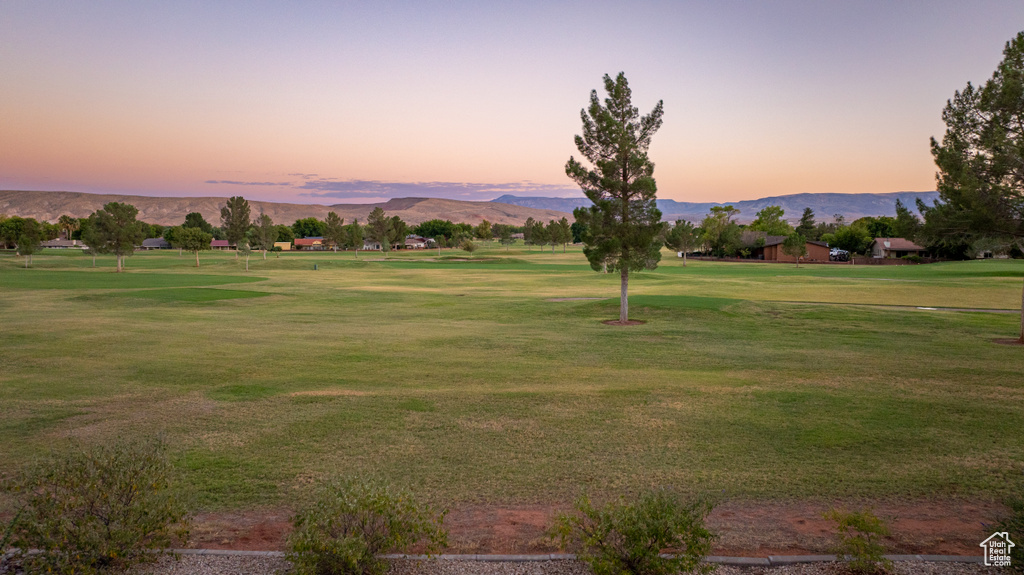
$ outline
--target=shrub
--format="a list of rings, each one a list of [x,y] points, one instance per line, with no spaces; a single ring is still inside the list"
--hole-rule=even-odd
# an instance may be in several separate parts
[[[471,253],[477,250],[478,246],[470,240],[466,239],[460,244],[460,248],[466,252]]]
[[[1018,551],[1014,552],[1014,548],[1024,550],[1024,498],[1019,497],[1006,502],[1010,510],[1010,514],[1002,519],[997,526],[999,531],[1003,531],[1007,532],[1009,537],[1016,545],[1011,551],[1011,561],[1008,571],[1015,573],[1020,573],[1024,574],[1024,551]]]
[[[836,524],[837,540],[834,551],[841,561],[845,562],[850,571],[862,575],[868,575],[888,572],[892,565],[890,561],[884,558],[885,549],[877,540],[889,535],[890,531],[885,523],[870,510],[846,512],[842,510],[832,509],[822,515]]]
[[[909,255],[904,255],[901,259],[908,261],[912,263],[919,264],[922,262],[922,258],[919,255],[911,254]]]
[[[688,501],[675,492],[659,489],[643,493],[631,503],[622,499],[597,508],[585,497],[576,502],[576,514],[559,514],[550,532],[563,549],[569,547],[577,551],[580,558],[588,563],[596,575],[665,575],[681,572],[710,573],[715,565],[702,563],[704,556],[710,552],[714,536],[703,524],[714,505],[706,499]],[[666,550],[672,555],[661,555]]]
[[[376,555],[393,551],[404,551],[416,543],[425,542],[428,553],[435,552],[447,544],[447,535],[442,526],[445,511],[435,516],[429,508],[419,506],[408,492],[374,480],[351,478],[331,479],[317,488],[310,500],[293,518],[294,529],[288,538],[286,558],[293,563],[295,575],[383,575],[387,565]]]
[[[68,452],[55,455],[27,470],[10,484],[21,509],[13,528],[11,544],[20,552],[27,572],[91,574],[127,568],[134,564],[155,559],[157,555],[149,550],[163,550],[177,539],[183,539],[187,534],[185,508],[173,496],[170,490],[171,467],[161,441],[121,441],[111,445],[88,447],[78,446]],[[29,549],[38,549],[39,553],[28,554]]]

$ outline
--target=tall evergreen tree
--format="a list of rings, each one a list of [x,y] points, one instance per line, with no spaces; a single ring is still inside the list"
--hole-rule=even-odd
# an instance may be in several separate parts
[[[364,229],[358,222],[358,218],[354,219],[352,224],[346,226],[346,230],[347,234],[346,239],[346,245],[352,247],[355,251],[356,258],[358,258],[358,251],[364,246]]]
[[[806,238],[812,239],[815,231],[815,219],[813,210],[807,206],[804,210],[799,223],[795,231]]]
[[[1019,32],[1004,48],[1004,56],[990,80],[977,89],[969,83],[948,102],[942,115],[947,128],[941,144],[932,137],[931,148],[938,169],[937,182],[941,201],[930,207],[918,203],[926,220],[923,233],[936,241],[952,241],[970,244],[979,241],[998,241],[1024,251],[1024,32]],[[1020,341],[1024,345],[1024,291],[1022,291]]]
[[[607,268],[620,273],[620,325],[628,322],[628,290],[629,272],[655,268],[660,258],[660,244],[657,240],[662,229],[661,213],[656,206],[656,185],[653,175],[654,166],[647,153],[653,135],[662,125],[663,105],[660,100],[650,114],[641,117],[631,101],[631,91],[623,72],[615,78],[605,75],[604,86],[608,96],[602,105],[596,90],[591,92],[589,107],[581,111],[583,134],[575,136],[575,143],[580,153],[593,167],[588,168],[573,157],[566,163],[566,172],[581,188],[594,206],[576,209],[589,211],[588,228],[584,238],[584,252],[595,272]]]
[[[336,212],[332,211],[327,214],[325,221],[324,239],[332,244],[335,252],[337,252],[338,247],[345,244],[345,239],[346,231],[343,224],[344,220]]]
[[[115,202],[109,202],[90,216],[93,233],[92,239],[98,245],[89,245],[99,253],[110,253],[116,255],[116,272],[121,272],[124,266],[123,258],[133,254],[136,245],[140,244],[143,239],[143,234],[136,217],[139,209],[130,204]]]
[[[381,250],[386,253],[390,250],[390,242],[393,231],[392,219],[388,218],[382,208],[376,207],[371,212],[368,217],[366,231],[367,236],[372,240],[378,242],[381,246]]]
[[[242,196],[231,197],[227,202],[225,206],[221,208],[221,222],[226,238],[230,244],[238,246],[238,242],[244,238],[250,224],[250,218],[251,212],[249,204]],[[236,259],[238,254],[236,249]]]

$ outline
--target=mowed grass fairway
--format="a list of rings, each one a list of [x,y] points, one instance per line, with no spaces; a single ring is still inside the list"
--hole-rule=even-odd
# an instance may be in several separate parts
[[[197,270],[189,253],[149,252],[130,257],[125,274],[112,273],[112,260],[62,252],[44,252],[27,271],[21,258],[0,256],[0,469],[11,470],[72,438],[94,443],[120,436],[164,434],[197,505],[208,510],[289,504],[296,490],[327,473],[366,473],[385,477],[442,504],[540,502],[566,504],[582,492],[609,496],[647,486],[666,485],[748,499],[945,497],[998,498],[1021,488],[1024,469],[1024,348],[992,343],[1017,334],[1019,315],[919,310],[915,306],[1019,310],[1024,261],[991,261],[912,266],[775,265],[692,262],[686,267],[667,251],[659,269],[632,276],[631,317],[647,324],[619,328],[600,323],[618,316],[618,276],[593,273],[577,247],[566,254],[494,247],[479,250],[470,261],[438,258],[436,251],[395,253],[383,262],[379,253],[289,253],[251,258],[249,273],[232,253],[203,253]],[[464,258],[465,253],[446,250],[442,258]],[[600,300],[548,301],[554,298],[608,298]]]

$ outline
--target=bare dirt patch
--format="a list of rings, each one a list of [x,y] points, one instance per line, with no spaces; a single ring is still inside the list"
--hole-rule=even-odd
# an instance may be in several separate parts
[[[294,392],[287,394],[292,397],[303,396],[318,396],[322,397],[335,396],[365,396],[370,395],[368,392],[344,389],[324,389],[322,390],[314,390]]]
[[[642,325],[646,323],[646,321],[640,320],[628,320],[624,322],[617,320],[608,320],[601,322],[606,325],[621,326],[625,326]]]
[[[718,555],[755,556],[828,553],[832,540],[832,524],[821,515],[836,504],[821,501],[773,503],[736,501],[719,504],[708,519],[709,526],[720,535],[713,552]],[[978,544],[989,535],[993,524],[1006,511],[1001,505],[985,502],[917,500],[899,503],[877,503],[871,506],[876,514],[889,522],[893,535],[882,542],[890,553],[978,555]],[[505,506],[483,505],[465,505],[452,508],[444,523],[450,533],[448,552],[467,554],[525,554],[557,551],[545,534],[557,513],[569,510],[569,505],[534,504]],[[289,509],[269,509],[252,511],[205,513],[195,517],[190,548],[252,550],[282,550],[291,525]],[[850,509],[864,507],[852,503]]]
[[[1004,345],[1023,345],[1019,339],[1015,338],[1001,338],[992,340],[994,343]]]
[[[568,297],[566,298],[549,298],[544,301],[551,302],[557,302],[578,301],[601,300],[608,298],[592,297]]]

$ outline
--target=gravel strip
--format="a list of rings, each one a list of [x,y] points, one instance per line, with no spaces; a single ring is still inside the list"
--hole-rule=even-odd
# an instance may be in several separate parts
[[[390,563],[388,575],[593,575],[583,562],[572,560],[530,561],[526,562],[427,560],[393,559]],[[157,563],[140,567],[132,571],[132,575],[273,575],[286,572],[291,565],[282,558],[272,557],[202,555],[184,555],[177,561],[166,556]],[[719,566],[715,572],[720,575],[834,575],[845,571],[838,563],[808,563],[777,567],[755,567]],[[893,575],[980,575],[993,573],[995,569],[978,564],[912,561],[894,563]]]

